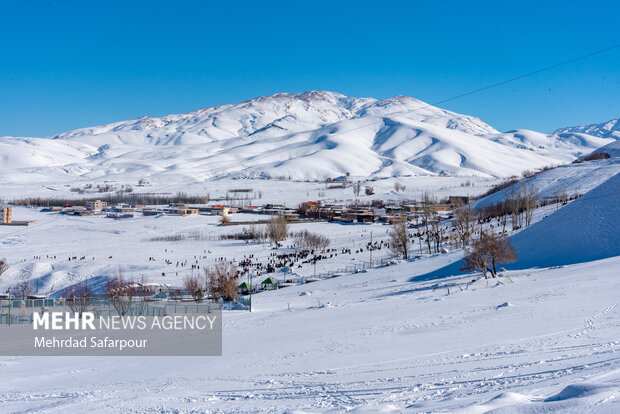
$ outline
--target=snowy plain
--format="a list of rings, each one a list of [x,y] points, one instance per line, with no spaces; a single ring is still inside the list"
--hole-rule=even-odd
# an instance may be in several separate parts
[[[619,411],[620,382],[620,318],[618,303],[620,257],[551,268],[509,270],[506,277],[487,282],[478,275],[464,274],[429,280],[424,276],[459,260],[463,252],[456,251],[448,254],[434,255],[353,274],[255,295],[254,312],[232,311],[224,315],[224,353],[222,357],[188,358],[61,358],[1,357],[0,411],[5,412],[272,412],[307,413],[343,412],[520,412],[582,412],[613,413]],[[120,234],[99,224],[92,226],[87,220],[106,220],[102,218],[89,218],[69,234],[63,245],[68,249],[98,238],[112,240]],[[614,210],[616,198],[599,196],[613,193],[617,187],[613,181],[597,189],[600,208]],[[548,206],[545,216],[528,229],[543,228],[554,216],[555,206]],[[571,214],[558,216],[583,233],[590,229],[586,222],[574,222]],[[357,229],[360,239],[372,226],[343,226]],[[62,241],[59,230],[52,229],[47,237]],[[126,247],[121,243],[110,243],[119,255]],[[579,208],[578,200],[557,211]],[[92,237],[87,227],[99,228],[99,237]],[[212,217],[186,217],[191,220],[216,220]],[[70,243],[80,233],[87,239]],[[148,237],[148,226],[141,223],[133,229],[145,228]],[[109,221],[108,226],[120,226],[119,221]],[[67,227],[62,218],[56,224]],[[332,238],[343,230],[332,231]],[[39,232],[32,240],[43,237]]]
[[[510,272],[511,283],[485,285],[480,279],[462,292],[454,283],[465,286],[471,275],[435,281],[410,282],[411,278],[444,264],[447,257],[440,256],[420,262],[411,262],[255,296],[255,312],[227,312],[224,321],[224,356],[204,358],[54,358],[2,357],[1,362],[0,411],[5,412],[292,412],[305,413],[332,412],[464,412],[469,413],[494,412],[617,412],[620,407],[620,349],[617,271],[620,261],[617,257],[590,263],[547,269]]]

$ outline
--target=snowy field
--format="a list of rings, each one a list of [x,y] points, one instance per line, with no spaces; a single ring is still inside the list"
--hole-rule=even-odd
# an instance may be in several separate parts
[[[101,281],[121,269],[127,277],[137,282],[160,283],[181,287],[186,276],[200,272],[222,258],[238,262],[253,254],[254,261],[266,263],[270,255],[293,252],[291,237],[283,243],[283,248],[274,250],[272,243],[248,243],[237,240],[221,240],[221,236],[240,232],[249,225],[220,226],[220,216],[194,215],[183,217],[170,215],[156,216],[137,216],[133,218],[117,220],[101,216],[76,216],[40,211],[40,208],[13,207],[14,220],[36,220],[39,224],[29,227],[0,226],[0,258],[7,258],[12,266],[0,278],[0,291],[28,280],[34,293],[58,296],[64,288],[88,279],[92,288],[103,289]],[[289,270],[298,276],[307,277],[357,266],[368,265],[371,259],[369,251],[364,248],[373,237],[373,242],[388,241],[390,226],[384,223],[367,224],[328,222],[302,222],[288,225],[290,232],[308,231],[329,237],[334,256],[317,262],[316,268],[307,263]],[[449,194],[463,194],[465,190],[481,192],[489,188],[486,180],[469,187],[460,187],[460,180],[442,177],[429,177],[409,181],[409,186],[420,191],[400,192],[385,190],[385,196],[420,198],[421,191],[431,191],[445,197]],[[269,219],[266,215],[240,213],[230,215],[231,222],[248,222]],[[295,206],[305,198],[303,192],[283,192],[289,206]],[[350,201],[352,197],[352,188],[332,190],[334,199]],[[558,207],[551,205],[537,210],[532,220],[537,221],[554,212]],[[392,257],[393,253],[385,248],[373,251],[373,263]],[[412,253],[426,253],[417,239],[411,247]],[[265,187],[266,198],[276,197],[276,190]],[[285,275],[277,271],[273,278],[282,281]],[[157,240],[169,237],[180,237],[179,241]],[[351,250],[343,255],[342,249]]]
[[[363,177],[349,177],[350,181],[355,182],[359,180],[362,186],[360,195],[356,197],[349,182],[343,189],[341,183],[310,182],[282,180],[240,179],[224,179],[202,182],[191,179],[167,179],[150,181],[143,187],[137,187],[138,180],[127,179],[110,182],[102,180],[93,180],[73,181],[69,184],[24,184],[14,183],[1,185],[0,201],[7,201],[28,197],[42,197],[52,199],[73,198],[103,198],[115,195],[115,191],[101,193],[95,190],[80,193],[70,190],[88,185],[96,186],[108,184],[117,186],[130,185],[136,194],[153,194],[173,196],[179,193],[216,199],[235,196],[230,190],[248,189],[252,191],[247,195],[255,205],[270,203],[283,203],[293,208],[303,201],[346,202],[356,198],[363,201],[369,201],[377,199],[398,201],[408,199],[420,199],[422,192],[427,191],[442,199],[451,195],[476,195],[482,193],[492,186],[504,180],[499,178],[469,177],[415,176],[396,178],[392,177],[371,180]],[[373,195],[365,195],[364,189],[367,185],[374,189]],[[406,187],[400,191],[395,191],[396,182]],[[245,197],[246,193],[238,196]]]
[[[578,180],[581,191],[593,191],[561,208],[554,204],[536,210],[533,225],[511,237],[521,257],[501,278],[486,281],[478,274],[463,274],[457,270],[463,251],[432,255],[306,284],[254,295],[253,311],[227,311],[224,315],[223,356],[198,358],[0,357],[0,412],[185,413],[219,412],[356,413],[392,412],[527,413],[620,413],[620,313],[618,305],[620,288],[620,225],[617,214],[620,174],[606,180],[616,167],[612,159],[563,167],[561,177],[569,177],[576,168],[589,168],[588,181]],[[52,294],[67,285],[88,279],[97,281],[121,267],[133,278],[162,283],[179,283],[192,269],[175,267],[177,262],[207,266],[220,257],[239,260],[248,255],[268,257],[273,251],[270,246],[219,239],[219,235],[242,230],[242,226],[218,226],[218,216],[165,216],[115,220],[102,217],[73,217],[15,206],[14,219],[40,221],[36,227],[0,227],[0,257],[8,257],[11,267],[2,277],[1,289],[27,279],[42,293]],[[360,249],[373,233],[374,241],[386,239],[389,225],[346,225],[331,223],[291,224],[291,231],[306,229],[329,236],[335,249]],[[377,198],[416,197],[425,189],[442,196],[484,192],[494,181],[478,180],[471,186],[461,186],[463,179],[430,177],[406,182],[406,193],[393,191],[394,179],[385,180]],[[282,191],[288,204],[298,203],[321,189],[318,183],[290,183],[274,188],[272,181],[262,180],[264,202]],[[316,265],[318,273],[369,260],[369,251],[339,255]],[[154,241],[161,235],[199,235],[199,239],[174,242]],[[542,259],[535,254],[551,246],[560,254],[545,254],[553,267],[534,267]],[[351,188],[330,190],[332,199],[352,199]],[[240,214],[230,216],[233,220],[262,219],[266,216]],[[308,264],[295,271],[304,276],[313,275],[314,269]],[[385,250],[375,251],[374,261],[391,254]],[[589,250],[601,253],[594,262]],[[232,181],[220,184],[225,191]]]
[[[43,212],[23,207],[14,209],[13,215],[39,221],[38,225],[25,228],[1,226],[0,257],[10,257],[12,265],[1,278],[0,289],[15,286],[23,281],[30,281],[32,288],[40,294],[51,295],[65,287],[89,279],[95,280],[114,274],[120,267],[127,277],[139,282],[164,283],[182,287],[184,277],[213,265],[221,258],[239,263],[247,256],[254,255],[255,260],[265,262],[271,254],[292,252],[286,246],[293,242],[284,242],[284,248],[274,250],[272,243],[248,243],[237,240],[219,240],[221,234],[240,233],[245,226],[220,226],[218,216],[195,215],[184,217],[175,216],[139,217],[132,219],[115,220],[101,216],[79,217]],[[330,247],[340,255],[317,263],[316,271],[320,273],[353,266],[370,260],[369,252],[341,254],[342,249],[360,249],[368,243],[372,232],[374,241],[387,240],[388,225],[380,224],[371,225],[318,222],[289,224],[291,233],[305,230],[323,234],[330,238]],[[231,220],[266,220],[269,216],[252,214],[233,214]],[[300,275],[307,277],[314,275],[314,266],[306,264],[301,268],[290,269]],[[374,252],[373,262],[392,255],[386,248]],[[179,241],[159,241],[155,239],[167,236],[188,237]],[[201,268],[192,269],[192,265],[197,265]],[[277,273],[276,278],[283,278]]]
[[[227,312],[224,321],[224,355],[220,357],[190,358],[55,358],[1,357],[0,412],[160,412],[276,412],[305,413],[328,412],[452,412],[481,413],[496,409],[500,412],[617,413],[620,409],[620,316],[618,302],[620,258],[550,269],[509,272],[514,284],[502,277],[502,283],[478,281],[462,292],[454,283],[464,287],[472,275],[441,280],[412,282],[412,278],[444,265],[451,255],[410,262],[255,296],[255,312]]]

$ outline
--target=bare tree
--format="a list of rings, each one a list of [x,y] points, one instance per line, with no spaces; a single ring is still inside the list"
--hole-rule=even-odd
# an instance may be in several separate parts
[[[472,271],[481,271],[486,279],[488,279],[487,272],[491,274],[492,278],[497,276],[497,266],[500,264],[514,262],[517,258],[517,254],[514,248],[510,243],[508,238],[504,235],[482,232],[481,237],[473,242],[470,247],[466,248],[466,253],[461,270]]]
[[[374,193],[374,188],[371,186],[366,186],[365,189],[365,194],[368,195],[373,195]]]
[[[66,289],[65,293],[66,297],[65,302],[72,312],[78,313],[80,318],[85,311],[90,307],[92,301],[92,297],[90,288],[87,281],[83,281],[85,282],[80,282]]]
[[[0,277],[7,269],[8,271],[9,266],[6,259],[0,259]]]
[[[262,243],[263,242],[268,238],[267,235],[267,231],[263,228],[259,228],[259,227],[255,225],[251,225],[249,229],[249,233],[250,233],[252,239]]]
[[[361,189],[361,185],[360,181],[357,181],[357,182],[353,184],[353,191],[355,196],[359,196],[360,194]]]
[[[401,215],[396,219],[393,222],[391,231],[389,232],[390,240],[390,249],[395,253],[401,255],[404,260],[408,259],[409,242],[409,237],[407,229],[407,221],[405,216]]]
[[[557,209],[559,209],[560,202],[562,205],[566,205],[568,200],[568,196],[567,192],[565,188],[562,188],[558,190],[556,194],[556,198],[558,205],[557,204]],[[0,273],[1,275],[1,270]]]
[[[32,288],[29,282],[27,281],[22,281],[17,287],[17,297],[21,298],[22,299],[27,299],[32,293]]]
[[[490,251],[492,271],[494,278],[497,274],[497,265],[515,262],[517,258],[517,253],[506,235],[499,235],[490,233]]]
[[[107,279],[106,288],[106,297],[108,298],[115,309],[121,317],[126,315],[131,310],[134,299],[137,293],[136,291],[135,284],[126,280],[123,271],[120,267],[113,276]]]
[[[530,225],[533,215],[533,213],[537,206],[538,202],[538,192],[531,186],[522,185],[521,189],[521,193],[522,203],[524,211],[525,225],[526,227]]]
[[[276,246],[280,246],[278,244],[288,236],[288,222],[284,216],[272,216],[267,225],[267,232],[269,237]]]
[[[330,241],[327,237],[316,233],[312,233],[306,230],[304,230],[294,234],[294,239],[295,245],[302,249],[311,250],[321,250],[325,249],[329,245]]]
[[[431,243],[434,239],[433,231],[436,227],[432,224],[439,221],[435,209],[436,199],[427,192],[423,192],[421,204],[423,216],[423,220],[425,228],[426,242],[428,249],[429,254],[433,253],[432,252],[431,247]]]
[[[511,222],[513,231],[521,228],[522,224],[522,219],[521,212],[523,211],[522,206],[521,198],[513,186],[508,194],[506,198],[504,203],[507,209],[511,216]]]
[[[474,231],[474,227],[477,217],[470,204],[465,204],[460,201],[455,202],[454,218],[452,223],[457,233],[459,239],[463,247],[467,245]]]
[[[210,268],[205,269],[205,279],[207,284],[207,288],[214,300],[235,301],[238,296],[238,282],[239,274],[236,264],[229,262],[218,262],[217,264]]]
[[[196,302],[201,302],[203,298],[206,291],[206,287],[204,283],[202,278],[197,275],[192,275],[184,277],[184,286],[185,288]]]

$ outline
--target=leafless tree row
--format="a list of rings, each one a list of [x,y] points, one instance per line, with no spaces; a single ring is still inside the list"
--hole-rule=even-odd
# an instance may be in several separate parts
[[[293,238],[295,246],[304,250],[322,250],[328,247],[331,241],[327,237],[317,233],[312,233],[306,230],[304,230],[293,234]]]

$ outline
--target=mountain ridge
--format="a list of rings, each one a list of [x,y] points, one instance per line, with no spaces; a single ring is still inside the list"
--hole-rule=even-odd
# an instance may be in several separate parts
[[[0,179],[10,180],[12,174],[89,180],[102,178],[117,179],[160,176],[189,177],[200,181],[224,177],[241,178],[266,178],[317,179],[334,178],[348,173],[355,176],[438,175],[503,177],[520,174],[524,170],[565,163],[608,143],[614,139],[596,137],[579,132],[564,132],[560,134],[543,134],[527,130],[514,130],[502,133],[478,118],[435,107],[412,97],[401,95],[386,99],[356,98],[329,91],[307,91],[298,94],[284,93],[258,97],[236,103],[208,107],[182,114],[173,114],[160,117],[143,117],[68,131],[45,138],[3,138],[0,142]]]
[[[620,118],[616,118],[605,122],[585,125],[568,127],[558,129],[552,132],[553,134],[560,135],[568,133],[582,133],[601,138],[609,138],[620,139]]]

